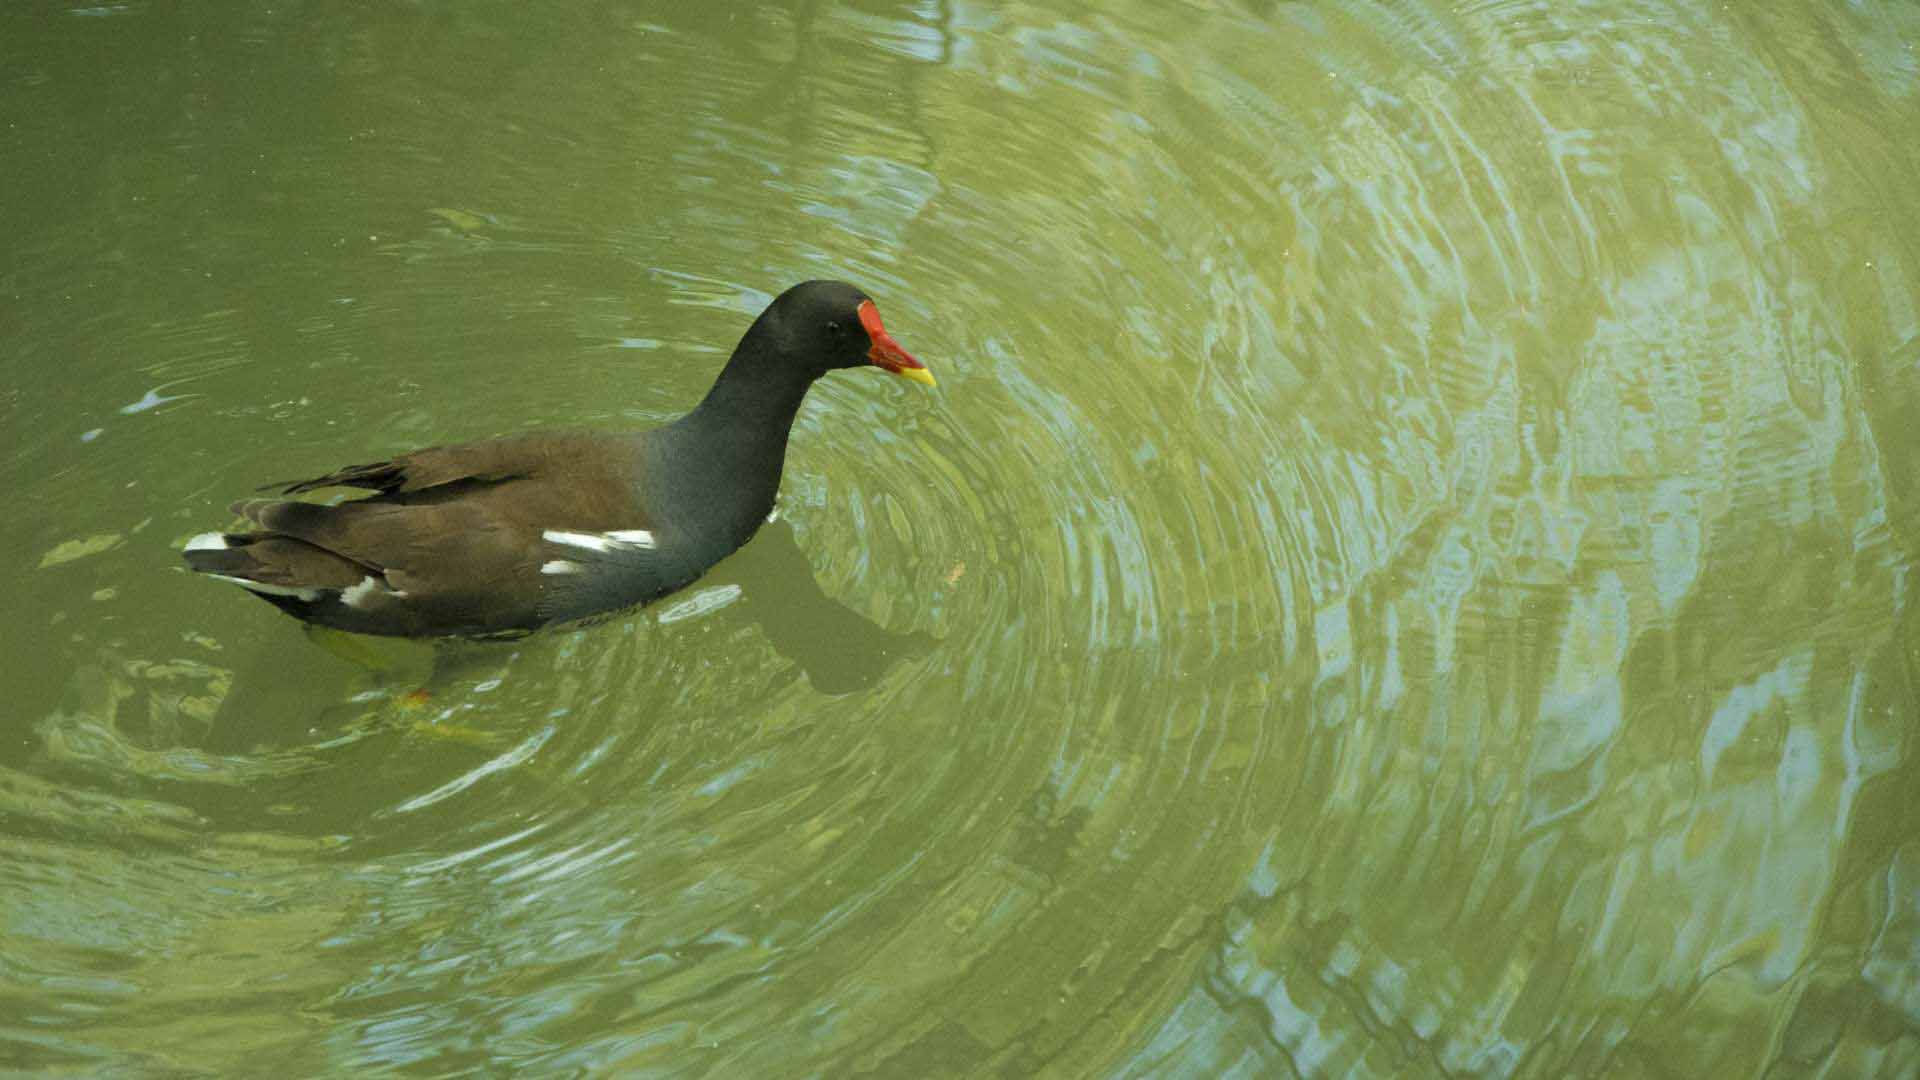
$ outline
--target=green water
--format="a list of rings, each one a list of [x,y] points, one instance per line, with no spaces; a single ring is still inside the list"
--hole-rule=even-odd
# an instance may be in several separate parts
[[[0,1068],[171,1075],[619,1073],[644,1076],[1920,1076],[1920,608],[1920,8],[1904,3],[919,3],[14,5],[0,19],[0,476],[10,508],[0,532]],[[819,383],[796,425],[777,526],[688,592],[644,612],[513,643],[342,657],[257,600],[179,570],[175,549],[257,486],[415,447],[545,427],[645,427],[689,407],[768,295],[817,275],[861,284],[940,389],[849,371]]]

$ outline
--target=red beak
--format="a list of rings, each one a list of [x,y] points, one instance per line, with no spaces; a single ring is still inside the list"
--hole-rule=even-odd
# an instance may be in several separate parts
[[[861,302],[857,310],[861,324],[869,335],[871,345],[866,357],[870,363],[892,373],[929,386],[936,385],[934,378],[924,366],[898,344],[885,329],[875,306],[871,299]]]

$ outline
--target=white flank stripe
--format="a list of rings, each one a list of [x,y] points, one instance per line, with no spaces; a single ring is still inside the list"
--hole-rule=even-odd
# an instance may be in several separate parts
[[[559,530],[544,530],[542,536],[550,542],[577,547],[598,552],[608,551],[611,545],[605,538],[595,534],[571,532]]]
[[[540,569],[541,574],[552,575],[579,573],[581,569],[580,564],[566,560],[552,560],[543,564]]]
[[[208,550],[224,550],[230,548],[221,532],[206,532],[192,537],[185,544],[183,551]]]
[[[560,530],[543,530],[542,537],[551,542],[603,553],[621,549],[634,549],[649,550],[657,547],[652,533],[646,530],[618,530],[602,534],[576,532]]]

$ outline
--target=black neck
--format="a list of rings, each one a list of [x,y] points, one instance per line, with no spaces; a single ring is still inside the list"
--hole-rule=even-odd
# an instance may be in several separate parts
[[[814,378],[802,359],[785,354],[779,346],[778,326],[767,314],[756,320],[703,400],[689,413],[659,431],[661,445],[672,455],[677,503],[707,524],[726,533],[752,532],[771,508],[779,485],[790,428]]]
[[[727,444],[771,443],[783,448],[792,422],[813,380],[800,374],[796,365],[744,356],[744,341],[698,406],[675,423],[701,431],[706,438]]]

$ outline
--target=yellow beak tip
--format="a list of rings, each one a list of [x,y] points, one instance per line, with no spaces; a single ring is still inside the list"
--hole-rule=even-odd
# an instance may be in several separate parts
[[[917,368],[902,368],[893,372],[901,377],[932,387],[938,386],[930,370],[923,367]]]

